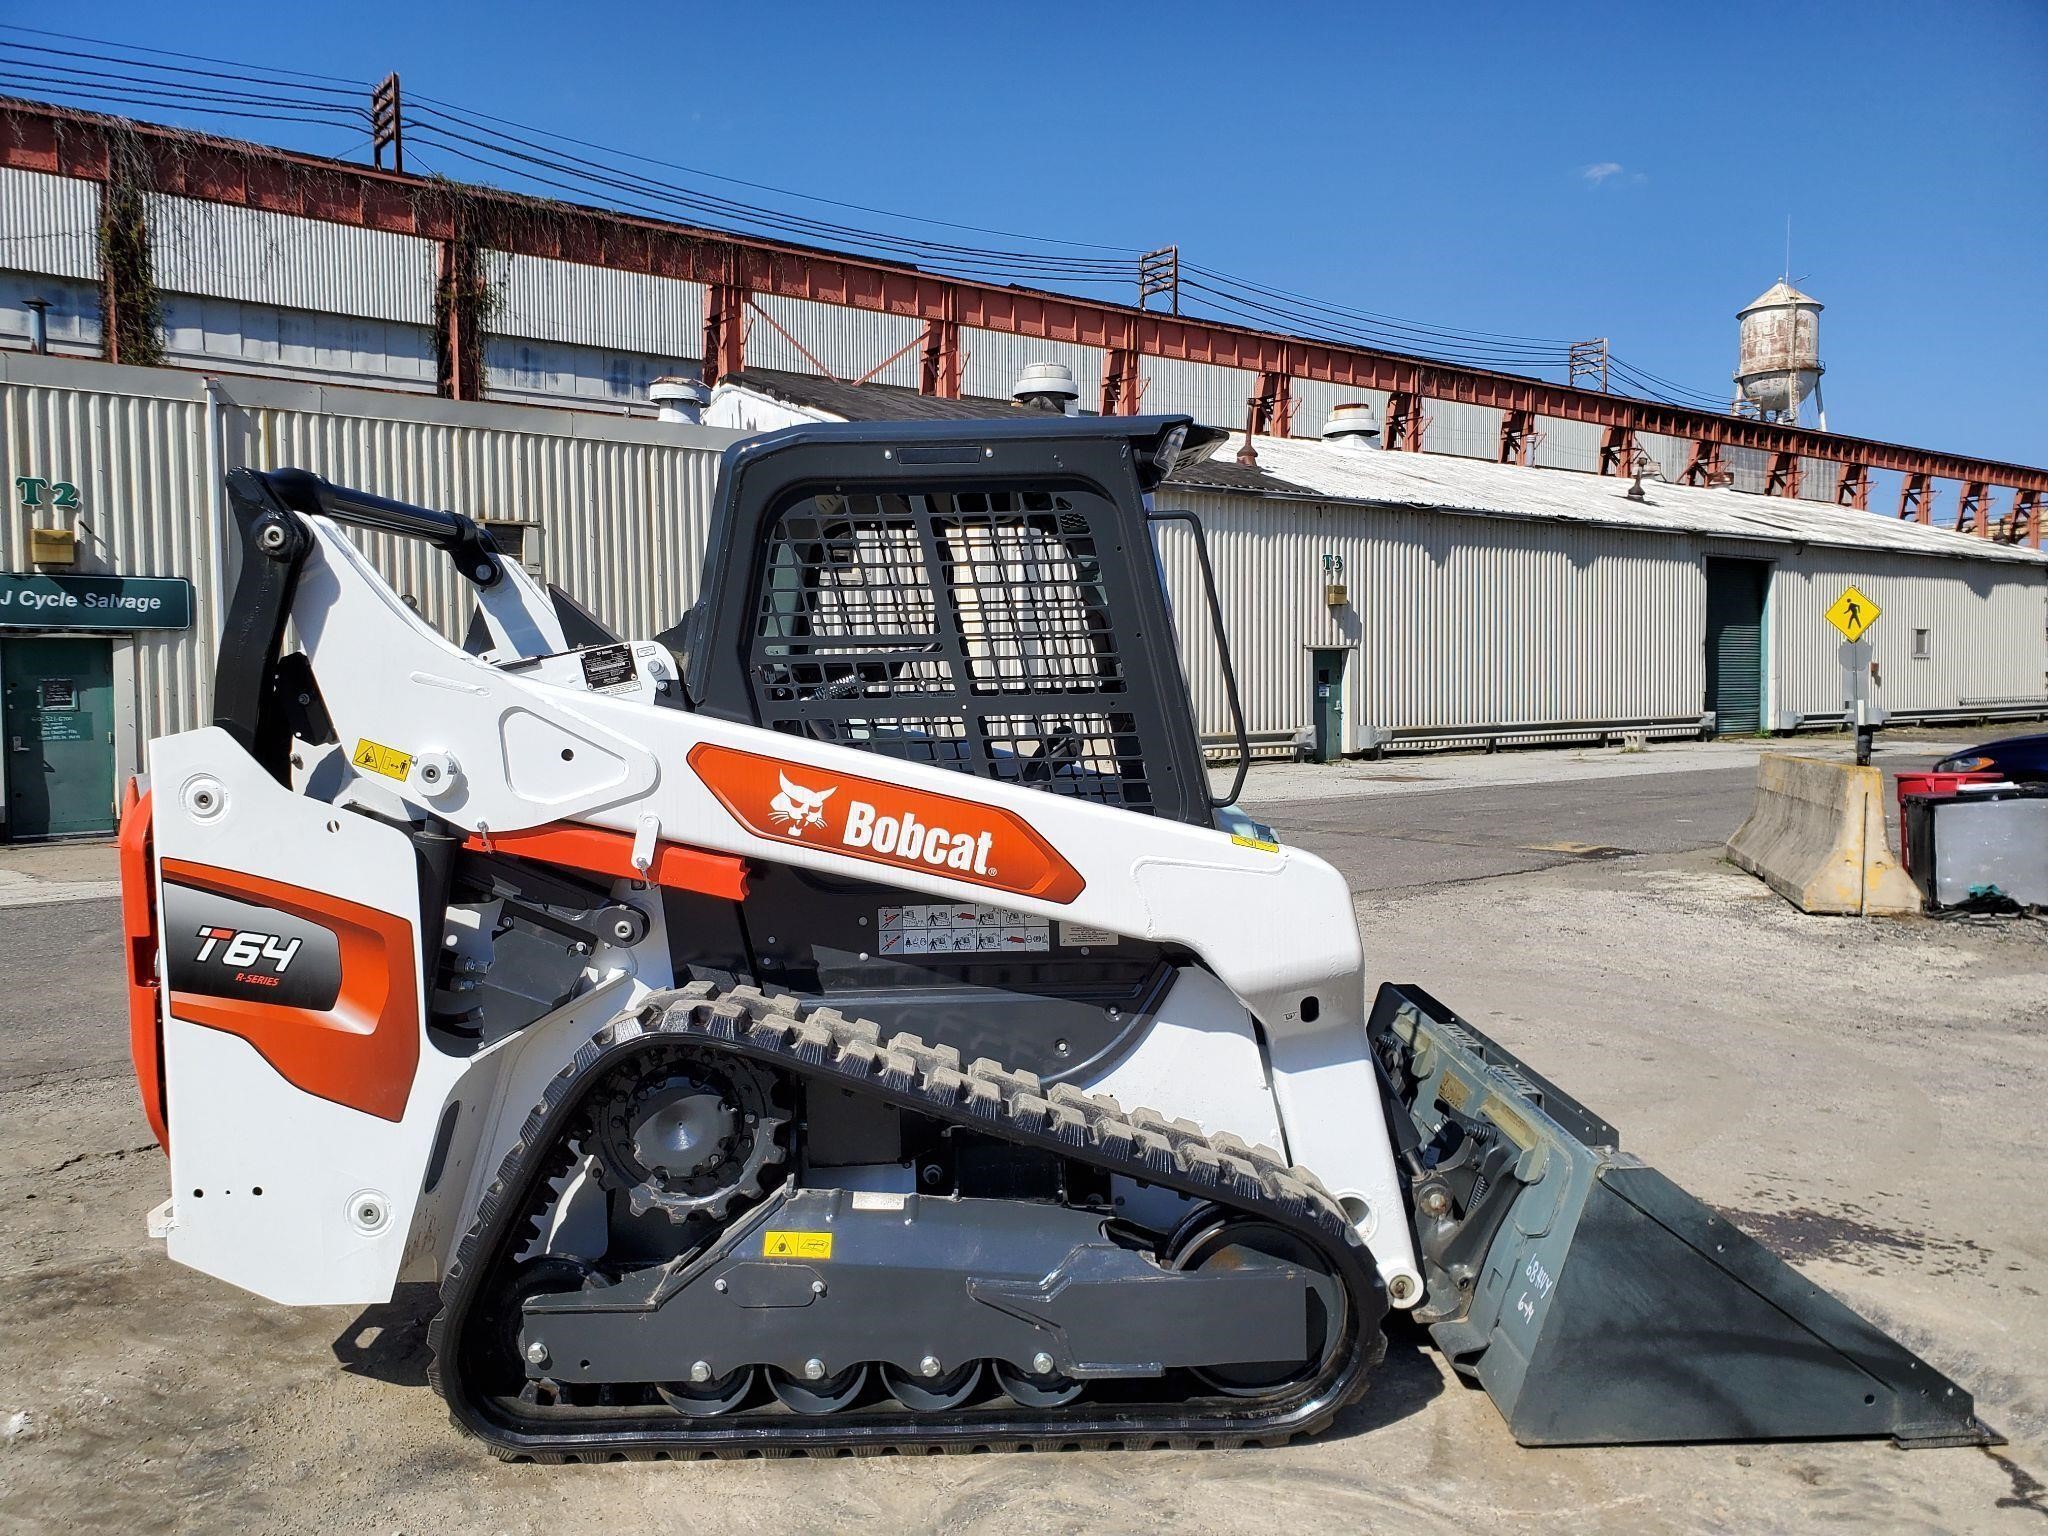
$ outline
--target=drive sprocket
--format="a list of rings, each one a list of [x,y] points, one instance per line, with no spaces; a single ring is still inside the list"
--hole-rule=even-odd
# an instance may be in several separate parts
[[[623,1193],[634,1216],[660,1212],[678,1225],[694,1219],[721,1222],[740,1204],[763,1192],[768,1170],[786,1161],[784,1134],[789,1118],[776,1103],[774,1077],[755,1064],[683,1048],[665,1048],[621,1071],[597,1097],[593,1144],[608,1180]]]

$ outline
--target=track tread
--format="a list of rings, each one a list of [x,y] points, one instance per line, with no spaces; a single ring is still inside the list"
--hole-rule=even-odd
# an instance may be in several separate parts
[[[429,1378],[460,1430],[482,1440],[499,1459],[557,1464],[641,1459],[686,1460],[767,1458],[791,1455],[963,1454],[1041,1449],[1197,1449],[1281,1445],[1318,1433],[1364,1389],[1386,1346],[1376,1318],[1360,1316],[1368,1356],[1343,1395],[1320,1405],[1312,1417],[1272,1429],[1239,1431],[1217,1426],[1162,1433],[1075,1433],[1054,1427],[1027,1435],[948,1435],[937,1429],[885,1444],[702,1445],[632,1442],[554,1450],[502,1442],[463,1415],[449,1323],[467,1312],[470,1271],[494,1248],[493,1233],[506,1200],[535,1186],[528,1160],[547,1149],[538,1142],[598,1063],[637,1040],[653,1037],[745,1048],[819,1076],[916,1097],[918,1110],[1113,1161],[1126,1176],[1199,1186],[1186,1192],[1239,1206],[1260,1205],[1321,1233],[1327,1245],[1357,1260],[1364,1248],[1338,1206],[1311,1172],[1230,1134],[1205,1135],[1195,1123],[1142,1108],[1126,1113],[1114,1098],[1040,1080],[985,1057],[963,1064],[958,1050],[901,1031],[885,1038],[877,1025],[754,986],[699,980],[653,997],[600,1029],[553,1078],[481,1200],[442,1285],[444,1305],[429,1325]],[[565,1143],[556,1154],[565,1171],[570,1160]]]

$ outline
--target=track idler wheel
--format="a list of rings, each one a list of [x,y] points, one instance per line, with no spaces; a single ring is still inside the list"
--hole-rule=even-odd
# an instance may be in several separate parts
[[[1191,1373],[1219,1394],[1235,1397],[1261,1397],[1317,1375],[1344,1338],[1348,1319],[1348,1303],[1342,1285],[1319,1266],[1312,1246],[1285,1229],[1259,1219],[1231,1216],[1212,1207],[1192,1215],[1170,1239],[1167,1268],[1191,1272],[1280,1264],[1296,1266],[1306,1274],[1310,1288],[1309,1347],[1303,1359],[1196,1368]]]
[[[861,1395],[869,1380],[869,1365],[863,1361],[829,1376],[795,1375],[771,1366],[768,1371],[769,1386],[775,1397],[794,1412],[807,1415],[824,1415],[838,1412],[848,1407]]]

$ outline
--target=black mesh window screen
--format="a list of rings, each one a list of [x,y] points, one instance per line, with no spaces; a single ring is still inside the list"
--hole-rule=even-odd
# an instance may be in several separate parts
[[[1112,519],[1113,508],[1083,493],[981,492],[898,496],[817,494],[789,506],[773,524],[763,555],[750,667],[761,722],[776,729],[1136,810],[1154,809],[1112,601],[1097,548],[1097,524]]]

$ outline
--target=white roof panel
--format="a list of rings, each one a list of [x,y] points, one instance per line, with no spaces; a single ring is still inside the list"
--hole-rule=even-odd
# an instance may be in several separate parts
[[[1629,480],[1571,471],[1520,467],[1436,454],[1342,447],[1317,440],[1259,437],[1255,441],[1260,470],[1282,483],[1267,493],[1329,501],[1462,511],[1484,515],[1566,521],[1753,540],[1817,544],[1956,558],[2048,564],[2048,553],[1990,541],[1970,534],[1820,502],[1645,480],[1646,502],[1628,499]],[[1243,438],[1240,432],[1217,449],[1212,461],[1229,467]],[[1200,485],[1204,472],[1199,467],[1176,476],[1175,484]],[[1240,493],[1247,489],[1236,475],[1215,488]]]

